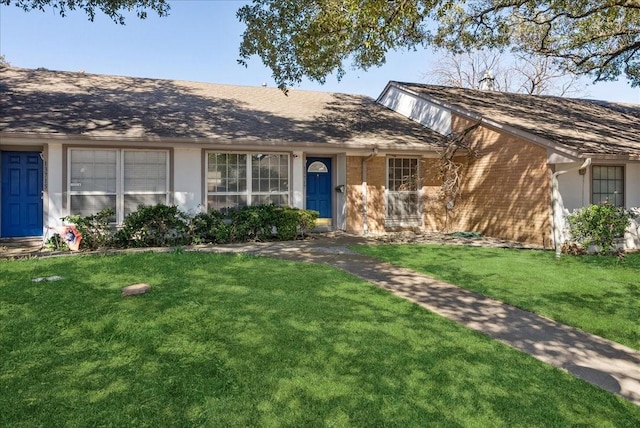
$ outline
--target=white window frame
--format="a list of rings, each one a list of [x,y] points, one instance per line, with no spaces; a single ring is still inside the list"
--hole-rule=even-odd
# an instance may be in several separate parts
[[[421,162],[419,157],[403,156],[390,156],[386,158],[385,173],[385,178],[386,182],[385,193],[385,227],[423,227],[423,195],[421,183]],[[404,190],[397,191],[391,190],[390,176],[391,162],[397,160],[414,160],[416,163],[416,190],[402,191]],[[395,196],[408,195],[410,194],[417,196],[417,212],[413,215],[400,217],[389,216],[389,200]]]
[[[168,204],[170,191],[169,187],[170,181],[170,155],[169,150],[163,149],[133,149],[111,148],[100,148],[70,147],[67,151],[67,182],[66,186],[67,192],[67,212],[71,213],[71,200],[72,196],[100,196],[104,195],[111,196],[115,195],[116,199],[116,213],[115,223],[120,225],[123,221],[125,216],[124,212],[125,206],[125,196],[132,195],[164,195],[164,204]],[[72,151],[111,151],[116,153],[116,192],[85,191],[79,190],[75,190],[71,183],[72,175]],[[160,191],[125,191],[125,176],[124,160],[126,152],[161,152],[165,153],[166,162],[165,169],[166,167],[165,175],[166,179],[164,192]]]
[[[246,196],[247,206],[254,205],[253,202],[254,197],[275,195],[286,196],[286,203],[282,206],[291,206],[291,198],[292,186],[291,179],[292,175],[291,154],[286,152],[250,152],[222,151],[210,150],[205,153],[205,166],[204,170],[205,176],[205,206],[210,210],[209,201],[209,196],[224,196],[229,195],[242,196]],[[209,154],[240,155],[246,155],[246,168],[245,166],[246,176],[244,178],[246,182],[246,190],[242,191],[224,192],[210,192],[208,187],[209,173]],[[261,154],[266,155],[286,156],[287,168],[287,180],[288,182],[286,191],[271,191],[265,192],[253,191],[253,178],[252,163],[253,157]]]

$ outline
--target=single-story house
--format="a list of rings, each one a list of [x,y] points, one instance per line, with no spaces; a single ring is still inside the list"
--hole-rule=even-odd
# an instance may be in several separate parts
[[[590,100],[545,96],[536,96],[398,82],[389,82],[377,101],[443,135],[462,133],[469,128],[468,139],[478,155],[466,172],[457,209],[449,214],[453,229],[477,231],[487,235],[557,247],[566,240],[566,214],[592,203],[610,202],[628,209],[640,207],[640,105],[621,104]],[[425,228],[438,229],[445,216],[436,196],[439,182],[424,182]],[[623,243],[627,249],[640,248],[640,218],[636,218],[628,229]]]
[[[0,237],[45,236],[47,226],[61,225],[61,217],[72,214],[89,215],[109,206],[116,211],[116,224],[140,204],[171,203],[188,212],[270,203],[317,210],[320,214],[318,227],[364,234],[378,234],[397,229],[469,231],[551,247],[563,239],[561,223],[565,211],[607,198],[626,207],[640,206],[640,106],[626,106],[550,97],[536,97],[394,82],[390,82],[377,100],[362,96],[291,89],[286,97],[279,89],[100,75],[0,67],[0,126],[1,178]],[[442,200],[441,159],[447,136],[465,133],[478,156],[463,167],[460,192],[455,202]],[[629,237],[629,246],[640,247],[638,235]],[[464,149],[455,158],[464,163]]]

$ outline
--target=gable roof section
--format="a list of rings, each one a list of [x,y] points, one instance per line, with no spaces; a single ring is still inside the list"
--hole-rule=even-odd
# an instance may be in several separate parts
[[[296,146],[333,145],[357,149],[378,147],[402,150],[435,150],[440,139],[439,135],[379,105],[371,98],[364,96],[296,90],[292,88],[286,97],[279,89],[126,77],[5,67],[0,69],[0,135],[28,135],[57,137],[80,136],[96,140],[202,142],[243,144],[291,147]]]
[[[620,156],[640,159],[640,105],[612,103],[608,102],[547,96],[537,96],[490,91],[475,90],[413,83],[389,82],[391,86],[396,86],[418,95],[420,97],[449,109],[456,113],[475,119],[482,118],[521,131],[523,135],[529,134],[532,140],[538,137],[576,152],[584,156]]]

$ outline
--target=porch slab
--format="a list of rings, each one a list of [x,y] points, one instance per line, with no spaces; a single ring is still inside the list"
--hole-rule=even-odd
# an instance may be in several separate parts
[[[30,257],[40,253],[43,247],[43,241],[41,237],[28,237],[26,238],[0,238],[0,258],[19,258]]]

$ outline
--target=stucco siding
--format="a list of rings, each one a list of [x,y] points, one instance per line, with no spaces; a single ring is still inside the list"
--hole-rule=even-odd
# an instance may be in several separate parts
[[[203,156],[202,150],[198,148],[182,148],[176,147],[174,150],[173,180],[174,186],[174,192],[172,196],[173,203],[182,210],[188,212],[196,212],[201,207],[206,196],[206,188],[204,189],[205,197],[202,196],[203,190],[202,156]]]
[[[415,121],[443,135],[447,135],[451,132],[452,118],[451,112],[447,109],[419,97],[415,94],[406,91],[396,86],[389,86],[383,94],[379,98],[378,102],[387,107],[410,119]]]
[[[626,184],[625,188],[626,192],[626,204],[627,208],[637,207],[640,208],[640,162],[635,163],[628,163],[626,166]]]
[[[63,159],[64,155],[62,144],[58,143],[48,143],[46,146],[45,182],[43,188],[43,193],[45,210],[44,227],[60,225],[61,221],[60,219],[69,214],[63,208],[63,196],[65,193],[66,184],[63,178],[67,174],[63,174],[63,170],[62,165],[64,165]]]
[[[590,190],[590,169],[589,167],[584,175],[579,174],[578,170],[582,163],[560,164],[556,166],[556,172],[567,171],[566,173],[561,174],[557,176],[559,189],[565,209],[571,212],[584,206],[589,205],[591,201]]]

